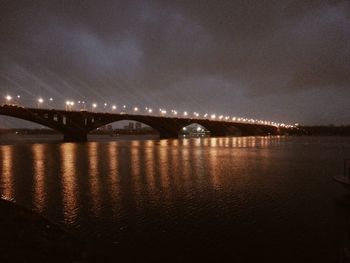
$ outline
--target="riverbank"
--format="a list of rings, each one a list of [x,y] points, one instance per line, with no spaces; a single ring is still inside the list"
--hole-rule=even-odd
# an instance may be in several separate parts
[[[0,231],[1,235],[0,242],[0,262],[82,262],[87,256],[81,244],[66,232],[54,224],[50,222],[36,213],[20,206],[8,200],[0,199]]]

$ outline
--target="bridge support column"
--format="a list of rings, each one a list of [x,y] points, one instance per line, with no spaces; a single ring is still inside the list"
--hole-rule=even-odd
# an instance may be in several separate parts
[[[87,140],[87,133],[65,133],[64,136],[64,142],[86,142]]]

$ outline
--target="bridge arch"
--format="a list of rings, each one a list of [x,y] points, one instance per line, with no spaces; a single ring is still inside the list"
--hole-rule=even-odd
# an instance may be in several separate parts
[[[179,130],[179,136],[188,137],[186,136],[190,137],[194,136],[195,137],[206,137],[210,135],[210,130],[209,130],[204,126],[196,122],[192,122],[192,123],[183,127]]]
[[[163,118],[167,120],[160,120],[156,117],[152,116],[132,115],[128,115],[124,115],[112,116],[108,117],[104,116],[100,118],[98,117],[96,118],[96,122],[88,128],[87,132],[90,132],[96,129],[116,122],[123,121],[131,121],[143,124],[148,126],[154,130],[159,133],[160,138],[171,138],[178,137],[178,133],[179,127],[178,123],[173,121],[174,120],[167,118]]]
[[[56,127],[52,124],[51,123],[46,121],[46,120],[35,119],[35,120],[31,118],[25,118],[21,116],[19,116],[8,114],[4,114],[0,112],[1,117],[8,119],[14,119],[18,120],[23,123],[23,126],[25,126],[29,124],[35,124],[35,125],[44,127],[57,132],[63,134],[63,133],[60,129]],[[23,127],[19,127],[18,129],[25,128]],[[14,128],[12,129],[16,129],[18,128]]]
[[[88,133],[92,133],[103,128],[107,133],[110,132],[114,133],[116,130],[120,132],[123,132],[123,130],[131,132],[132,131],[135,133],[143,131],[151,133],[153,131],[156,133],[160,134],[160,131],[156,128],[158,127],[153,127],[149,124],[144,121],[134,120],[136,119],[130,118],[125,118],[123,119],[117,120],[109,122],[107,122],[103,124],[99,123],[100,124],[95,125],[93,129],[89,129]],[[127,128],[126,129],[127,124],[123,127],[117,127],[117,128],[113,125],[120,123],[120,124],[124,122],[129,125],[130,125],[131,122],[133,124]],[[150,129],[144,129],[148,127]],[[110,125],[113,127],[108,127]]]

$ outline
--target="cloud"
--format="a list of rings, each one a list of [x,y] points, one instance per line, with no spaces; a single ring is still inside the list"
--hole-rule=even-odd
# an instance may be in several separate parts
[[[91,100],[114,100],[132,104],[168,104],[192,107],[204,111],[208,108],[200,105],[212,105],[222,112],[243,112],[252,100],[265,102],[255,107],[255,112],[249,112],[252,116],[271,112],[273,108],[267,102],[278,96],[298,106],[296,99],[304,95],[311,99],[312,90],[319,90],[323,95],[332,90],[340,96],[350,97],[350,5],[348,1],[174,1],[136,1],[85,1],[81,2],[51,1],[20,2],[16,1],[2,1],[0,5],[0,48],[0,83],[4,93],[4,88],[43,94],[80,97]],[[295,117],[297,112],[290,108],[280,112],[280,119]],[[317,119],[318,105],[312,106],[310,102],[310,115],[306,121],[310,121],[313,115]]]

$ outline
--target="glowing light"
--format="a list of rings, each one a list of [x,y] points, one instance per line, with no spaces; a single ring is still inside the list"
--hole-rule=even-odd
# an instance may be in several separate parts
[[[215,119],[227,121],[237,122],[241,122],[249,124],[255,124],[271,126],[283,128],[296,128],[300,125],[297,122],[293,125],[283,123],[279,123],[271,121],[255,119],[251,118],[235,117],[224,115],[219,115],[206,113],[202,115],[195,111],[192,113],[188,113],[187,111],[183,111],[183,115],[182,116],[186,117],[191,116],[195,116],[192,118],[197,118],[210,119],[215,120]],[[6,103],[10,103],[14,99],[16,99],[16,102],[20,102],[21,95],[17,94],[14,98],[10,95],[6,95],[5,98]],[[65,102],[66,110],[71,110],[75,103],[74,101],[68,100]],[[107,104],[113,111],[117,110],[117,106],[108,104],[106,102],[102,104],[106,110]],[[150,114],[154,111],[150,107],[144,107],[146,108],[141,108],[143,112]],[[44,99],[40,96],[37,100],[37,104],[38,108],[44,103]],[[163,116],[167,114],[167,110],[159,108],[159,115]],[[79,100],[75,102],[80,105],[85,105],[81,107],[86,109],[85,101]],[[170,114],[174,116],[174,119],[178,115],[178,111],[171,109]],[[97,102],[91,104],[92,109],[96,109],[98,106]],[[126,105],[123,104],[121,114],[125,113]],[[138,107],[133,107],[133,112],[137,112],[141,109]],[[199,127],[195,128],[199,132],[204,130]],[[50,97],[47,101],[53,102],[54,98]],[[181,115],[181,111],[179,114]]]

